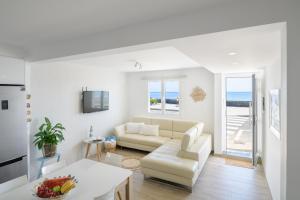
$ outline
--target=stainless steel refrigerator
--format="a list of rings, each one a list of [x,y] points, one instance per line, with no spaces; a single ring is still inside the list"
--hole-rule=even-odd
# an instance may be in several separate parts
[[[27,143],[26,112],[26,96],[24,86],[20,85],[6,85],[0,84],[0,183],[2,183],[20,176],[27,174]]]

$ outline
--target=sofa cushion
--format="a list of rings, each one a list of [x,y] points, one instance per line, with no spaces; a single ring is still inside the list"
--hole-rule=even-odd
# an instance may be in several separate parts
[[[131,121],[133,122],[137,122],[141,123],[148,124],[150,125],[151,123],[151,119],[146,117],[134,117],[134,119],[133,117]]]
[[[188,121],[177,120],[173,120],[173,132],[178,132],[183,133],[187,131],[187,130],[191,128],[197,124],[196,122]]]
[[[172,120],[170,119],[166,119],[152,118],[151,121],[152,124],[155,125],[159,125],[160,132],[160,136],[172,138]]]
[[[163,137],[165,137],[172,138],[173,132],[169,130],[164,130],[160,129],[159,131],[159,135]]]
[[[185,134],[185,132],[179,132],[173,131],[173,134],[172,138],[181,140]]]
[[[113,132],[115,136],[120,137],[118,136],[122,135],[126,133],[126,124],[121,124],[123,125],[120,125],[116,127],[115,126],[114,132]]]
[[[173,131],[172,130],[172,120],[170,119],[166,119],[152,118],[151,120],[151,124],[155,125],[159,125],[160,127],[160,129],[167,130]]]
[[[148,136],[137,134],[124,134],[119,137],[118,136],[118,140],[127,142],[132,143],[136,143],[138,144],[151,146],[158,147],[170,140],[170,138],[158,136]]]
[[[141,126],[140,134],[150,136],[158,136],[159,134],[159,126],[157,125],[147,125],[145,124]]]
[[[196,127],[193,127],[189,129],[183,137],[182,139],[181,146],[181,150],[186,150],[197,141],[198,137],[198,132]]]
[[[158,146],[152,146],[146,145],[135,143],[133,143],[121,140],[117,140],[117,145],[124,147],[140,150],[150,152],[154,151],[157,147]]]
[[[126,133],[135,134],[139,134],[141,130],[142,125],[144,125],[144,123],[137,123],[133,122],[129,122],[127,123],[126,124]]]
[[[170,140],[163,145],[159,147],[154,151],[157,153],[171,155],[177,155],[177,152],[179,152],[181,148],[181,140],[178,140],[172,139]]]
[[[187,178],[193,178],[198,168],[198,162],[193,160],[187,159],[182,158],[177,156],[178,150],[180,147],[180,145],[171,142],[167,142],[167,143],[155,150],[151,153],[146,156],[142,159],[141,160],[141,167],[150,169],[180,176]]]

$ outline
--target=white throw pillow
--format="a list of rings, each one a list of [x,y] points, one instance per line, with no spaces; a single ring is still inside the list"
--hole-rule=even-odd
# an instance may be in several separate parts
[[[139,134],[141,130],[141,127],[145,124],[143,123],[137,123],[133,122],[129,122],[127,123],[126,124],[126,133],[133,134]]]
[[[141,128],[140,134],[150,136],[158,136],[159,134],[159,126],[157,125],[142,125]]]

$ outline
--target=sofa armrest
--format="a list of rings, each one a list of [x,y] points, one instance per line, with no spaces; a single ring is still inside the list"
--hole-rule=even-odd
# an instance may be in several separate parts
[[[199,122],[199,123],[195,125],[197,129],[197,138],[199,138],[203,132],[204,128],[204,123],[203,122]]]
[[[200,139],[201,135],[203,131],[204,125],[204,123],[200,122],[199,122],[191,128],[186,131],[181,141],[181,150],[186,151],[188,150],[188,148],[196,143],[197,143],[198,139]]]
[[[127,125],[123,124],[121,125],[120,125],[116,127],[115,127],[114,131],[114,135],[117,137],[119,137],[124,134],[126,133],[126,131],[125,126]]]
[[[203,133],[200,137],[199,135],[199,140],[188,148],[189,149],[184,150],[180,149],[177,155],[180,157],[197,161],[199,161],[203,159],[203,155],[209,155],[212,149],[212,139],[210,134]]]

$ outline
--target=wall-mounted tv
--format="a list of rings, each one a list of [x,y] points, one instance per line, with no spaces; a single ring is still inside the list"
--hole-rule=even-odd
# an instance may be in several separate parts
[[[83,113],[89,113],[102,111],[109,110],[109,92],[107,91],[83,91]]]

